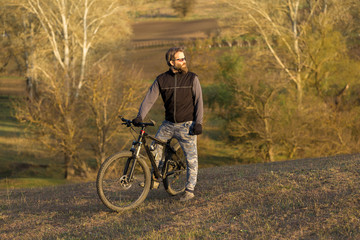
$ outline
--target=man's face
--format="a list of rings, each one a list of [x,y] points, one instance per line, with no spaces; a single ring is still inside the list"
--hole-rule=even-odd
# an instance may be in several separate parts
[[[174,68],[179,71],[187,72],[188,70],[186,63],[186,61],[185,56],[183,52],[177,52],[175,55],[175,61],[172,61]]]

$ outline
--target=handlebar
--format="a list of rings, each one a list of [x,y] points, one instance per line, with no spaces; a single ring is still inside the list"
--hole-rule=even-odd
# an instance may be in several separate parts
[[[140,127],[155,126],[156,123],[152,120],[149,121],[152,121],[147,123],[145,122],[140,122],[139,124],[133,125],[135,124],[131,121],[133,120],[126,119],[121,116],[119,116],[123,122],[122,124],[128,126],[126,127],[130,127],[132,125],[136,127]]]

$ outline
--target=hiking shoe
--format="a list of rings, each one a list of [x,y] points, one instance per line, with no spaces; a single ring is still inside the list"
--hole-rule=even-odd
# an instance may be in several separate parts
[[[185,191],[185,192],[181,198],[180,199],[181,202],[187,201],[193,198],[194,198],[195,194],[194,196],[194,193],[187,191]]]

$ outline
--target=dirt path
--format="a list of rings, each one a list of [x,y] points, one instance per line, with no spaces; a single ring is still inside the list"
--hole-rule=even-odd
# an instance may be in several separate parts
[[[205,38],[209,37],[218,33],[218,25],[216,19],[202,19],[204,20],[199,20],[180,22],[171,21],[151,22],[144,22],[138,23],[133,25],[134,36],[132,42],[137,46],[147,43],[149,44],[154,42],[161,41],[182,41],[200,38]]]

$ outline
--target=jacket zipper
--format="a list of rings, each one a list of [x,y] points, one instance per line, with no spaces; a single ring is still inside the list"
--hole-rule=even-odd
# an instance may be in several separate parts
[[[176,118],[176,96],[177,82],[177,76],[175,73],[175,80],[174,95],[174,122],[177,123]]]

